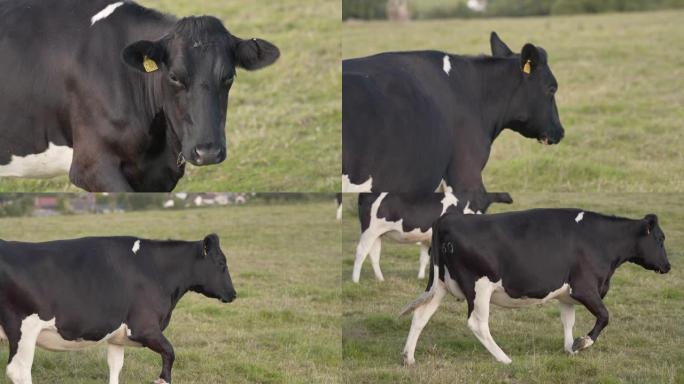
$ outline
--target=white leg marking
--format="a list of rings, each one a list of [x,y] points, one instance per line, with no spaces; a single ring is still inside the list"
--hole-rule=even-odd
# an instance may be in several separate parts
[[[475,282],[475,291],[474,308],[467,322],[470,329],[487,350],[500,362],[509,365],[512,361],[501,349],[496,343],[490,333],[488,323],[489,311],[491,295],[496,286],[486,276],[479,279]]]
[[[118,2],[110,4],[107,6],[102,10],[96,14],[91,17],[91,26],[95,24],[95,23],[108,17],[119,7],[124,4],[123,0]]]
[[[575,320],[575,305],[566,303],[559,302],[560,314],[561,321],[563,326],[564,334],[564,346],[565,350],[571,354],[574,354],[572,347],[574,341],[573,334],[573,328]]]
[[[372,192],[372,182],[373,178],[371,177],[366,181],[361,184],[354,184],[350,182],[348,175],[342,175],[342,192],[355,193]]]
[[[419,242],[420,249],[419,268],[418,275],[418,279],[425,279],[426,270],[430,260],[429,249],[428,245]]]
[[[337,220],[341,220],[342,219],[343,209],[343,204],[339,204],[337,208],[336,214],[336,218]]]
[[[372,228],[368,228],[361,236],[359,243],[357,247],[355,260],[352,277],[353,282],[358,283],[360,279],[360,276],[362,265],[375,242],[378,236],[370,230]]]
[[[109,369],[109,384],[119,384],[119,376],[123,366],[124,360],[124,347],[122,346],[112,344],[108,344],[107,349],[107,361]]]
[[[451,69],[451,65],[449,56],[447,55],[445,55],[443,59],[443,70],[448,76],[449,74]]]
[[[52,323],[54,326],[54,318],[51,322],[42,321],[36,313],[27,317],[22,321],[20,329],[21,332],[17,352],[7,366],[6,371],[7,375],[14,384],[32,384],[31,369],[36,346],[36,342],[41,331]]]
[[[384,277],[380,268],[381,241],[381,237],[377,237],[372,246],[370,250],[370,257],[375,276],[379,281],[384,281]]]
[[[415,363],[415,350],[418,339],[423,329],[432,316],[433,316],[447,292],[442,282],[438,279],[437,267],[435,267],[435,276],[431,290],[434,290],[434,295],[430,301],[423,305],[415,309],[412,320],[411,326],[403,352],[404,364],[407,365],[411,365]]]
[[[0,165],[0,177],[34,177],[39,178],[59,176],[69,172],[73,156],[73,149],[67,146],[58,146],[50,142],[48,147],[44,152],[36,154],[32,154],[24,156],[12,156],[9,163],[4,165]]]

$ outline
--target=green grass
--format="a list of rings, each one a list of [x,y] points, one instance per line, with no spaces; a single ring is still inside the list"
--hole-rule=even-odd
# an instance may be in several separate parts
[[[331,196],[323,201],[280,205],[250,205],[217,209],[200,209],[168,212],[154,211],[136,213],[45,218],[0,219],[0,238],[33,241],[93,235],[116,235],[129,234],[150,238],[200,239],[210,232],[218,232],[238,296],[235,302],[226,304],[192,293],[187,294],[175,309],[166,335],[175,347],[176,361],[173,372],[174,383],[338,383],[341,361],[340,333],[339,225],[334,218],[334,208]],[[57,353],[38,350],[33,369],[35,383],[105,383],[108,375],[104,345],[80,352]],[[126,348],[126,357],[122,374],[122,383],[151,383],[161,371],[161,359],[155,352],[139,348]],[[7,343],[0,343],[0,377],[4,377]]]
[[[496,341],[514,362],[509,366],[497,363],[466,326],[466,305],[449,296],[423,331],[416,350],[416,366],[403,368],[401,355],[412,317],[396,318],[400,309],[425,289],[426,281],[417,280],[418,247],[383,241],[381,264],[386,281],[382,284],[375,280],[368,260],[364,266],[360,284],[351,283],[351,274],[359,230],[354,197],[346,198],[342,233],[343,251],[343,382],[354,383],[606,383],[678,383],[684,381],[684,327],[681,322],[684,317],[684,207],[682,194],[517,193],[515,205],[494,205],[492,212],[540,207],[573,207],[636,218],[651,212],[657,213],[666,236],[666,249],[673,268],[668,275],[658,275],[632,264],[625,264],[615,273],[605,302],[612,320],[592,348],[571,357],[564,352],[562,327],[557,304],[513,310],[493,306],[490,316],[490,329]],[[574,331],[576,338],[592,329],[595,319],[586,309],[577,306],[577,319]]]
[[[484,174],[485,185],[491,190],[519,191],[602,192],[669,192],[684,191],[684,154],[681,143],[684,137],[684,51],[677,48],[684,39],[684,11],[570,16],[564,17],[464,20],[419,21],[400,24],[385,22],[350,22],[343,25],[342,50],[344,58],[357,57],[385,51],[433,49],[462,54],[490,54],[489,33],[494,29],[513,50],[519,51],[524,43],[533,42],[548,50],[550,65],[559,83],[557,101],[567,137],[557,146],[544,147],[511,131],[505,131],[495,144]]]
[[[281,59],[272,66],[256,72],[238,71],[238,78],[231,92],[227,126],[228,159],[220,165],[203,167],[188,166],[185,176],[175,188],[179,191],[250,191],[329,192],[339,190],[341,141],[340,137],[341,105],[340,28],[341,10],[337,0],[300,1],[296,0],[261,1],[187,0],[141,0],[140,4],[181,16],[207,14],[219,17],[231,32],[243,38],[260,37],[275,43],[281,50]],[[0,191],[76,191],[65,176],[46,180],[12,179],[0,180]]]

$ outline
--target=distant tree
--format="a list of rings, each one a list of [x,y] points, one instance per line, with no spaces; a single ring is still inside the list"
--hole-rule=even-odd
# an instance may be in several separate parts
[[[385,8],[387,0],[342,0],[342,14],[343,20],[352,19],[386,19],[386,10]]]

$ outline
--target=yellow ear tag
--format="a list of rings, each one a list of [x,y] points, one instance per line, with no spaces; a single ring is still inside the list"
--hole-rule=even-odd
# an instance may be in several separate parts
[[[531,60],[527,60],[524,65],[523,70],[524,73],[529,74],[531,73]]]
[[[159,69],[155,61],[146,56],[144,56],[143,66],[146,72],[148,73],[156,71]]]

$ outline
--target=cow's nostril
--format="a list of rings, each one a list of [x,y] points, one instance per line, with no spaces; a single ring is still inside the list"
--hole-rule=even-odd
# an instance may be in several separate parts
[[[220,162],[225,159],[225,149],[221,147],[199,145],[193,150],[193,154],[195,158],[196,164],[212,164]]]

